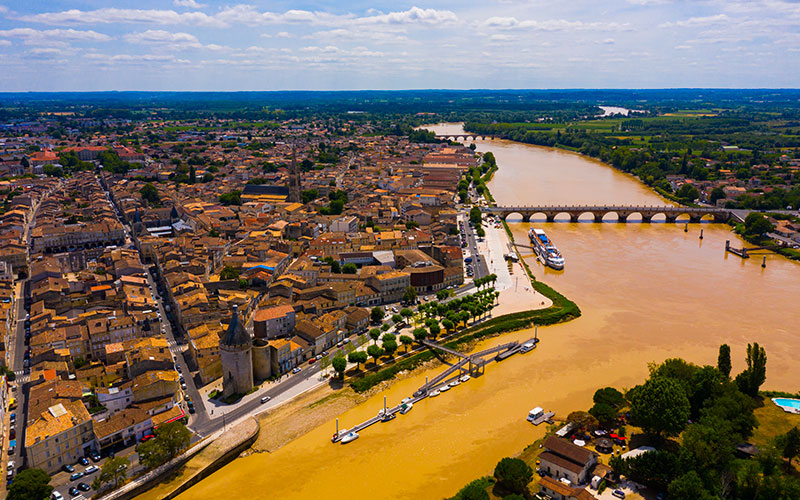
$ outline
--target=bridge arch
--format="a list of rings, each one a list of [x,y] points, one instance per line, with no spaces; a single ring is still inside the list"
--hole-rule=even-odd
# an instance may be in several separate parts
[[[520,211],[512,211],[504,214],[503,219],[507,222],[528,222],[530,219],[530,214],[525,213],[525,214]]]

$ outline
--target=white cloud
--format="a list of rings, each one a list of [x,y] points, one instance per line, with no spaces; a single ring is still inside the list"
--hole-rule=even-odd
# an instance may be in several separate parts
[[[20,38],[31,41],[56,41],[60,42],[67,41],[84,41],[103,42],[113,40],[110,36],[90,30],[84,31],[69,29],[38,30],[30,28],[16,28],[8,30],[0,30],[0,37],[11,37]]]
[[[1,5],[0,6],[0,13],[5,13],[9,11],[8,7]]]
[[[415,6],[405,11],[393,12],[360,18],[355,21],[359,24],[425,24],[438,25],[457,22],[458,18],[454,12],[448,10],[424,9]]]
[[[275,36],[277,38],[292,38],[292,35],[289,33],[285,31],[281,31],[283,32],[276,33]]]
[[[123,39],[130,43],[172,44],[187,46],[200,47],[201,45],[197,37],[191,34],[182,32],[174,33],[162,30],[149,30],[139,33],[132,33],[124,35]]]
[[[226,27],[225,23],[213,17],[201,12],[178,13],[172,10],[160,10],[152,9],[148,10],[132,9],[105,8],[88,11],[74,9],[58,12],[52,12],[21,16],[18,20],[58,25],[69,24],[113,24],[142,23],[166,25],[171,24],[188,24],[200,26]]]
[[[206,4],[202,4],[198,3],[194,0],[173,0],[173,4],[176,6],[182,7],[197,8],[201,8],[206,6]]]
[[[0,40],[0,46],[10,46],[13,44],[8,40]]]
[[[693,17],[682,21],[662,23],[659,27],[670,27],[674,26],[681,27],[700,27],[727,23],[732,20],[725,14],[717,14],[715,15],[700,17]]]
[[[609,45],[617,43],[615,42],[617,41],[613,38],[606,38],[599,42],[600,43],[605,45]]]
[[[678,45],[674,47],[674,49],[679,50],[689,50],[693,48],[691,45]]]
[[[536,20],[523,20],[521,21],[514,17],[491,17],[480,23],[479,25],[487,28],[502,29],[508,30],[513,29],[549,31],[581,31],[585,30],[600,31],[620,31],[630,29],[630,25],[626,23],[606,22],[594,22],[572,21],[561,19],[552,19],[540,21]]]
[[[58,25],[69,24],[110,24],[143,23],[164,25],[185,24],[209,27],[228,27],[235,24],[252,25],[283,24],[300,23],[340,27],[347,24],[366,25],[380,25],[413,24],[438,25],[456,22],[458,18],[454,12],[447,10],[425,9],[415,7],[402,11],[358,17],[353,14],[338,15],[325,12],[293,9],[280,13],[261,11],[250,5],[240,4],[225,8],[213,15],[195,11],[180,13],[173,10],[151,9],[131,9],[105,8],[85,11],[74,9],[58,12],[50,12],[21,16],[18,20]],[[175,0],[183,2],[187,0]]]

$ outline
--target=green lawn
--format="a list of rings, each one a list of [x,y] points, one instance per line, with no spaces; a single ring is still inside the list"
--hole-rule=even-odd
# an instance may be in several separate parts
[[[761,447],[769,445],[776,436],[787,433],[792,427],[796,426],[800,427],[800,415],[787,413],[772,402],[770,398],[763,398],[763,406],[756,409],[754,413],[760,425],[754,431],[752,441],[756,446]]]

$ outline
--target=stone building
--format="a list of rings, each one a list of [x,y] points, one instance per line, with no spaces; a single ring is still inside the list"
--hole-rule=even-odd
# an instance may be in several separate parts
[[[220,351],[223,379],[223,392],[222,397],[226,398],[235,394],[244,394],[250,391],[254,385],[252,355],[252,340],[242,324],[238,310],[238,306],[234,305],[231,319],[227,331],[220,339]]]

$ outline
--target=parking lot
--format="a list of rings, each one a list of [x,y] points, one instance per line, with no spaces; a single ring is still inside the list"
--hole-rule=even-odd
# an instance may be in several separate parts
[[[99,476],[101,468],[109,457],[104,455],[98,460],[89,460],[89,465],[84,465],[80,463],[70,465],[74,468],[74,472],[68,472],[62,469],[57,473],[51,476],[51,483],[54,487],[54,492],[56,491],[62,495],[64,499],[70,499],[77,498],[81,495],[88,498],[94,494],[94,490],[91,486],[93,481]],[[138,456],[135,452],[135,444],[127,447],[115,450],[114,456],[122,457],[126,457],[130,460],[129,471],[129,476],[132,475],[139,466],[138,461]],[[80,490],[77,485],[84,483],[89,489]],[[92,465],[97,468],[92,472],[86,473],[87,469],[91,470]],[[70,488],[75,488],[79,490],[71,492],[70,494]],[[77,474],[83,474],[79,477],[73,477]]]

